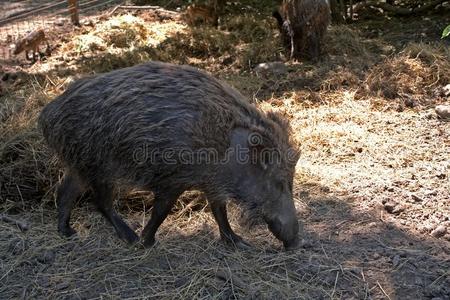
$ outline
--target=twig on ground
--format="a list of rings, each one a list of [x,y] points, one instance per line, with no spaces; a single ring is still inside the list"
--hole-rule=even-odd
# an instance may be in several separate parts
[[[218,270],[215,275],[218,278],[225,281],[230,281],[232,285],[233,285],[241,289],[246,289],[247,287],[247,285],[239,278],[233,274],[230,272],[232,271],[226,272],[223,270]]]
[[[377,284],[385,296],[390,300],[391,300],[390,296],[388,295],[379,282],[378,280],[377,283]]]
[[[173,18],[178,16],[181,14],[178,12],[167,10],[159,6],[142,6],[122,5],[118,5],[108,13],[107,13],[103,16],[109,17],[114,14],[117,10],[121,9],[136,10],[152,10],[154,11],[159,15],[164,17],[173,19]]]
[[[28,230],[29,229],[29,225],[27,223],[17,220],[14,219],[6,215],[2,214],[0,216],[0,220],[6,223],[14,224],[15,225],[23,232]]]

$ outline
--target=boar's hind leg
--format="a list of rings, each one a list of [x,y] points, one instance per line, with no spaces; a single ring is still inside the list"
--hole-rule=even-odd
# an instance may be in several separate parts
[[[95,200],[94,201],[98,208],[107,219],[113,226],[121,239],[126,241],[131,244],[138,241],[138,237],[135,233],[121,218],[113,208],[113,188],[111,184],[105,183],[98,183],[93,186]]]
[[[219,227],[221,238],[224,242],[229,243],[239,249],[248,249],[252,247],[246,242],[238,235],[233,231],[230,225],[227,217],[226,202],[222,201],[210,201],[210,204],[213,215]]]
[[[165,219],[169,213],[177,199],[181,195],[182,191],[173,191],[159,191],[155,192],[155,194],[151,217],[144,229],[142,233],[143,243],[145,247],[151,247],[155,242],[155,235],[159,227]]]
[[[67,170],[66,173],[57,191],[57,198],[56,198],[58,214],[58,231],[63,235],[68,237],[76,233],[75,230],[70,227],[70,217],[73,206],[76,199],[85,191],[85,187],[77,175]]]

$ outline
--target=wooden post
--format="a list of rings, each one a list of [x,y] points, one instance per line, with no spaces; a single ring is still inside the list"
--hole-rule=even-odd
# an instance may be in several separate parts
[[[353,0],[350,0],[349,3],[350,6],[349,17],[350,22],[354,21],[353,20]]]
[[[71,20],[72,24],[76,26],[80,26],[79,20],[78,7],[78,1],[76,0],[68,0],[69,11],[70,11],[71,16]]]

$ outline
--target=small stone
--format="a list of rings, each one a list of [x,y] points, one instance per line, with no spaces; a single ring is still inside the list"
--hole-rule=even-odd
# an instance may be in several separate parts
[[[387,201],[383,200],[383,204],[384,208],[388,213],[392,213],[396,205],[396,203],[392,201]]]
[[[94,24],[93,20],[89,19],[87,19],[83,21],[82,24],[84,26],[92,26],[90,27],[94,26]]]
[[[408,99],[405,99],[404,103],[406,107],[411,108],[415,108],[413,107],[417,106],[417,104],[415,100],[411,98],[406,98]]]
[[[388,213],[394,214],[398,214],[405,210],[405,207],[391,200],[390,200],[383,202],[384,208]]]
[[[398,204],[393,211],[394,214],[400,214],[402,212],[406,209],[404,205],[400,204]]]
[[[401,260],[399,255],[395,255],[393,259],[392,260],[393,266],[396,267],[399,265]]]
[[[443,119],[450,119],[450,105],[439,105],[435,107],[435,111],[438,116]]]
[[[4,73],[1,79],[3,81],[8,81],[10,74],[11,73]]]
[[[55,290],[59,291],[66,290],[68,287],[69,289],[69,283],[67,282],[62,282],[60,283],[59,283],[55,286],[54,287]]]
[[[446,174],[445,173],[441,173],[436,175],[438,179],[445,179],[446,178]]]
[[[449,95],[450,97],[450,84],[448,84],[442,88],[443,94],[448,97]]]
[[[283,62],[269,62],[265,63],[261,63],[257,65],[254,69],[254,70],[258,76],[264,77],[279,76],[283,76],[288,72],[287,68]]]
[[[371,222],[366,225],[370,228],[373,228],[378,227],[377,223],[375,222]]]
[[[65,22],[65,20],[61,18],[57,20],[53,23],[57,26],[63,26]]]
[[[425,193],[426,195],[426,196],[430,197],[431,196],[437,196],[438,194],[439,193],[435,190],[430,190]]]
[[[325,193],[329,193],[330,192],[330,188],[326,186],[322,186],[321,185],[320,190]]]
[[[314,245],[312,241],[311,240],[303,239],[302,239],[300,244],[302,248],[306,249],[310,249],[314,247]]]
[[[414,194],[411,195],[412,200],[414,200],[414,202],[423,202],[423,199]]]
[[[382,256],[378,253],[374,253],[373,256],[374,259],[378,259]]]
[[[447,231],[446,227],[442,225],[440,225],[436,227],[431,233],[432,236],[436,238],[439,238],[445,235]]]
[[[424,227],[424,228],[426,232],[430,232],[434,229],[433,228],[431,224],[426,224]]]
[[[43,254],[38,257],[37,260],[41,263],[45,264],[49,264],[53,262],[55,258],[55,254],[54,252],[50,250],[45,250]]]
[[[177,279],[176,279],[174,283],[175,287],[179,288],[187,284],[188,282],[189,284],[189,277],[181,277]]]
[[[426,228],[422,226],[423,227],[418,227],[420,226],[416,227],[416,228],[419,232],[424,234],[425,233],[427,232]]]
[[[298,194],[299,197],[303,199],[308,199],[310,197],[310,193],[307,191],[300,191]]]

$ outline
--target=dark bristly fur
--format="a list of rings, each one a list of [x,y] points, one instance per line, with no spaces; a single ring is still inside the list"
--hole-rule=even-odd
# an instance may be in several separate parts
[[[290,138],[289,123],[274,112],[264,113],[251,104],[236,90],[203,72],[191,67],[157,62],[151,62],[140,65],[82,79],[69,86],[67,90],[44,108],[39,119],[39,123],[47,143],[56,153],[65,165],[66,173],[57,195],[59,231],[66,235],[75,233],[68,223],[74,200],[87,188],[93,189],[94,201],[100,210],[114,226],[120,237],[130,242],[137,241],[137,236],[115,212],[112,206],[113,190],[119,183],[144,188],[154,192],[155,200],[151,218],[143,232],[144,245],[151,246],[154,242],[154,235],[179,195],[187,189],[198,189],[205,192],[224,240],[245,248],[246,243],[230,229],[226,215],[226,200],[234,198],[245,207],[257,207],[275,235],[284,242],[286,248],[294,248],[298,243],[298,225],[292,198],[292,183],[297,154],[287,160],[286,155],[296,149]],[[201,149],[215,149],[221,158],[227,153],[227,149],[233,146],[248,146],[248,136],[255,133],[262,138],[258,145],[251,145],[257,149],[275,148],[281,154],[282,160],[267,167],[256,163],[238,164],[232,159],[224,165],[213,163],[184,164],[179,161],[169,164],[159,155],[141,158],[144,151],[173,149],[175,158],[183,148],[195,153]]]
[[[320,47],[331,19],[329,6],[326,0],[284,0],[279,10],[273,12],[273,16],[277,21],[282,37],[284,45],[290,54],[290,58],[298,58],[317,59],[320,54]]]

